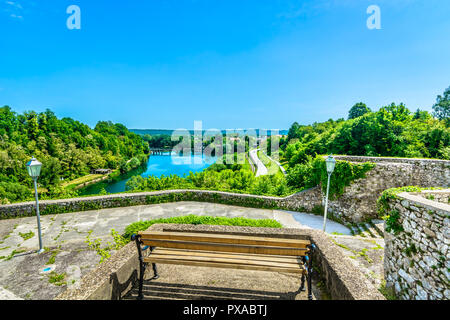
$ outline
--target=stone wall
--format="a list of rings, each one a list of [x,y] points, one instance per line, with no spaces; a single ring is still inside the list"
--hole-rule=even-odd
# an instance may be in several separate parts
[[[450,204],[450,191],[448,190],[424,190],[420,193],[416,192],[411,192],[408,194],[419,196],[426,199],[435,201],[447,204]]]
[[[450,206],[448,202],[449,189],[441,191],[426,191],[421,194],[404,192],[398,194],[395,198],[388,201],[389,208],[387,213],[395,217],[398,212],[398,218],[385,223],[385,229],[390,224],[396,223],[397,228],[401,226],[403,230],[396,233],[385,231],[385,252],[384,267],[386,286],[393,288],[397,296],[402,299],[429,299],[446,300],[450,299],[450,265],[449,256],[450,234]],[[440,202],[427,199],[431,194],[441,198],[445,193],[447,197],[447,203]]]
[[[351,162],[370,162],[375,163],[375,167],[366,173],[364,178],[356,180],[349,186],[345,190],[344,194],[334,201],[329,201],[329,211],[344,221],[355,222],[360,222],[375,218],[378,218],[376,202],[384,190],[391,188],[406,186],[433,187],[450,187],[450,161],[446,160],[420,159],[398,158],[347,156],[334,156],[338,160],[343,160]]]
[[[314,207],[321,205],[321,196],[320,189],[317,187],[311,189],[305,190],[284,198],[233,193],[203,190],[171,190],[151,192],[130,193],[126,193],[98,196],[56,200],[45,200],[39,202],[39,210],[42,215],[90,210],[95,210],[107,208],[131,206],[180,201],[195,201],[217,203],[244,206],[248,207],[282,209],[296,211],[312,211]],[[4,205],[0,205],[0,219],[14,218],[35,215],[35,202],[26,202]]]

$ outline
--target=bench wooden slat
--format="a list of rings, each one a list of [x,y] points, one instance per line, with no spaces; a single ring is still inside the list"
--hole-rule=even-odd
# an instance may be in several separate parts
[[[153,253],[148,257],[149,261],[153,259],[171,259],[175,260],[196,261],[205,261],[221,263],[239,264],[252,265],[263,265],[276,267],[293,268],[304,268],[298,263],[284,263],[271,261],[251,260],[241,257],[236,256],[232,258],[226,257],[219,253],[214,256],[215,257],[209,256],[209,257],[193,255],[191,256],[175,255]]]
[[[196,233],[149,231],[142,231],[138,233],[141,235],[141,240],[176,240],[185,241],[206,242],[236,244],[256,245],[299,248],[305,248],[310,245],[310,241],[306,240],[257,237],[253,236],[230,235],[218,234]]]
[[[141,239],[144,245],[156,247],[174,248],[192,250],[215,251],[243,253],[258,254],[277,255],[296,256],[304,256],[310,250],[299,248],[278,247],[270,246],[267,247],[263,246],[234,244],[220,243],[212,243],[184,241],[156,240]]]
[[[255,261],[268,261],[284,263],[299,264],[303,263],[300,257],[287,256],[269,255],[247,254],[229,252],[225,253],[220,253],[220,257],[235,259],[245,259]],[[179,256],[193,256],[212,257],[216,257],[218,253],[210,251],[199,251],[187,250],[175,249],[157,248],[151,253],[154,254],[172,255]]]
[[[280,272],[293,273],[306,274],[306,270],[302,268],[298,267],[296,268],[282,267],[263,265],[257,265],[233,263],[219,262],[192,260],[175,259],[160,257],[154,257],[150,256],[144,259],[145,262],[167,264],[186,265],[207,267],[226,268],[239,269],[254,270],[263,271]]]

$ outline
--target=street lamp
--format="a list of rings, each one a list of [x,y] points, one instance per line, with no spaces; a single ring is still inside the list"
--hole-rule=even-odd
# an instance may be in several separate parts
[[[327,185],[326,198],[325,202],[324,219],[323,226],[323,230],[325,233],[326,225],[327,211],[328,203],[329,187],[330,181],[330,177],[333,171],[334,171],[336,160],[331,156],[333,155],[329,155],[327,159],[325,160],[326,164],[326,168],[328,176]]]
[[[39,177],[42,165],[36,158],[32,157],[32,159],[26,164],[27,170],[34,182],[35,193],[36,205],[37,220],[39,239],[39,249],[38,253],[42,253],[44,250],[42,244],[41,227],[40,222],[39,205],[38,201],[37,182],[38,177]]]

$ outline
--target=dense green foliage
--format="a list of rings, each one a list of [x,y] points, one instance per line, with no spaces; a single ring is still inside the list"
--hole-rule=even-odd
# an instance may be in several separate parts
[[[298,189],[310,188],[321,184],[323,192],[326,192],[327,181],[328,177],[326,167],[325,159],[321,156],[317,156],[316,158],[301,164],[297,164],[289,170],[286,178],[288,186]],[[347,161],[337,160],[330,182],[329,198],[332,199],[342,194],[343,194],[345,187],[350,185],[352,181],[364,177],[366,172],[370,170],[374,167],[374,163],[351,163]]]
[[[412,114],[403,104],[397,105],[393,104],[380,108],[377,112],[373,112],[363,103],[357,103],[349,110],[349,120],[340,119],[306,125],[301,125],[296,122],[290,127],[287,137],[280,139],[280,158],[288,173],[286,178],[288,187],[295,189],[307,188],[320,184],[325,192],[327,177],[324,159],[317,155],[332,154],[371,156],[416,157],[450,159],[450,129],[448,125],[448,117],[442,109],[448,105],[450,90],[447,89],[443,97],[439,96],[437,100],[441,111],[435,120],[429,112],[418,110]],[[330,191],[330,197],[339,196],[350,182],[361,177],[374,166],[370,163],[355,164],[338,160],[331,180]],[[437,114],[437,107],[433,108]]]
[[[152,191],[174,189],[194,189],[215,190],[242,193],[248,193],[260,195],[286,196],[293,191],[287,185],[286,180],[282,174],[266,176],[255,177],[251,170],[245,169],[240,165],[232,165],[216,164],[211,166],[206,170],[194,173],[190,172],[188,176],[182,177],[175,175],[157,177],[153,176],[146,178],[139,176],[135,176],[128,181],[126,185],[128,190],[135,191]]]
[[[417,157],[450,159],[450,129],[443,120],[435,119],[427,112],[418,110],[414,115],[402,104],[398,105],[392,104],[383,108],[376,112],[369,112],[357,118],[348,120],[340,119],[335,121],[331,119],[325,122],[302,126],[296,123],[291,126],[287,138],[280,141],[281,149],[280,156],[289,167],[293,167],[297,164],[307,163],[318,154],[338,154],[370,156]]]
[[[146,134],[142,136],[144,140],[147,141],[150,148],[167,149],[171,149],[180,142],[179,141],[172,141],[170,135],[161,134],[155,135]]]
[[[14,201],[28,199],[31,193],[25,190],[32,188],[32,182],[24,165],[34,156],[44,164],[38,182],[40,188],[45,188],[49,196],[63,195],[64,191],[60,186],[62,180],[70,180],[90,173],[91,169],[104,168],[119,169],[123,172],[134,168],[147,159],[148,146],[141,137],[128,131],[124,125],[101,121],[92,129],[84,124],[70,118],[59,119],[50,110],[40,113],[32,111],[21,114],[12,111],[7,105],[0,109],[0,201]]]
[[[191,224],[196,225],[202,224],[209,225],[216,225],[239,226],[259,227],[282,228],[282,225],[278,221],[271,219],[253,219],[238,217],[233,218],[223,217],[199,216],[191,214],[192,215],[167,218],[163,218],[141,221],[133,223],[126,227],[123,236],[124,238],[129,240],[131,236],[139,231],[147,230],[151,225],[159,223]]]

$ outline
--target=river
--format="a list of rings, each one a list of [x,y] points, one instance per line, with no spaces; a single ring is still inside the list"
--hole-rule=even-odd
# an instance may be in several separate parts
[[[145,178],[151,176],[161,177],[163,175],[167,176],[171,174],[175,174],[179,176],[187,175],[191,171],[195,173],[201,171],[217,161],[217,157],[208,157],[200,155],[182,156],[168,154],[156,155],[151,155],[148,160],[146,166],[134,170],[110,182],[102,182],[94,184],[80,190],[80,195],[86,195],[97,194],[104,188],[109,193],[117,193],[126,191],[126,183],[132,176],[139,175]]]

